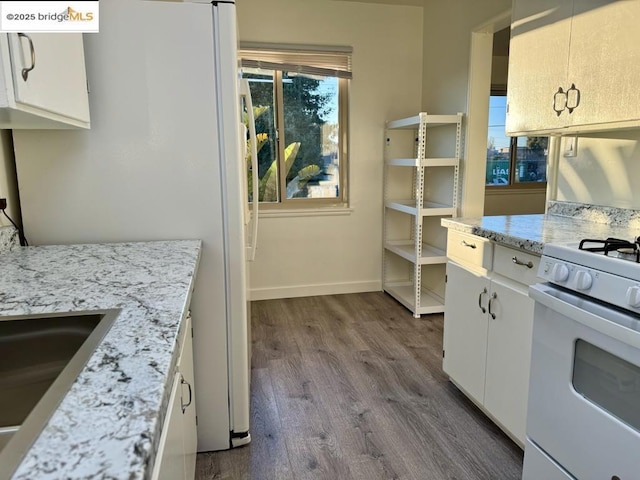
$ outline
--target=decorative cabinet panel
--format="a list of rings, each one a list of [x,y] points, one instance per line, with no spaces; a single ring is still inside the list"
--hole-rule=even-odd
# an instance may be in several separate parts
[[[89,108],[82,33],[9,33],[0,35],[0,128],[26,129],[31,128],[90,128]]]
[[[509,61],[507,131],[511,135],[541,133],[577,133],[583,131],[603,131],[618,128],[640,127],[640,106],[637,81],[640,70],[640,50],[637,46],[640,39],[637,24],[640,19],[640,2],[624,0],[540,0],[533,2],[526,0],[514,0]]]

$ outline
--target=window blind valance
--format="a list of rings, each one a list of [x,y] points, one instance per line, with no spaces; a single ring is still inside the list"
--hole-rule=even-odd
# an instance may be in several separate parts
[[[243,67],[252,68],[258,68],[270,70],[279,70],[310,75],[329,76],[352,79],[351,63],[352,47],[330,47],[272,44],[241,43],[238,54]]]

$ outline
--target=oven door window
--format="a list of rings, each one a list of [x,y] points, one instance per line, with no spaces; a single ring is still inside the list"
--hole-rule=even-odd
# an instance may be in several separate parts
[[[575,343],[575,351],[573,373],[573,385],[576,391],[595,404],[640,433],[640,367],[630,363],[584,340],[578,339]]]

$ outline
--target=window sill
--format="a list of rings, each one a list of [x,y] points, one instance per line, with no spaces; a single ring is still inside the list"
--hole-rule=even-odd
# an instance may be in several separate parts
[[[527,186],[487,186],[485,189],[485,194],[488,195],[515,194],[536,194],[546,192],[546,188],[547,184],[545,182],[543,185]]]
[[[294,209],[260,209],[258,216],[260,218],[276,218],[299,217],[328,216],[344,216],[349,215],[353,212],[353,208],[347,207],[329,207],[325,208],[316,208]]]

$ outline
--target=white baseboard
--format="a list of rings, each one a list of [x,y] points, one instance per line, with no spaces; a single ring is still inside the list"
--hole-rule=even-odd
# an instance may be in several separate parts
[[[328,295],[382,291],[382,285],[380,281],[366,281],[362,282],[349,282],[334,284],[321,284],[297,286],[265,288],[252,289],[250,292],[251,301],[276,299],[302,297],[322,295]]]

